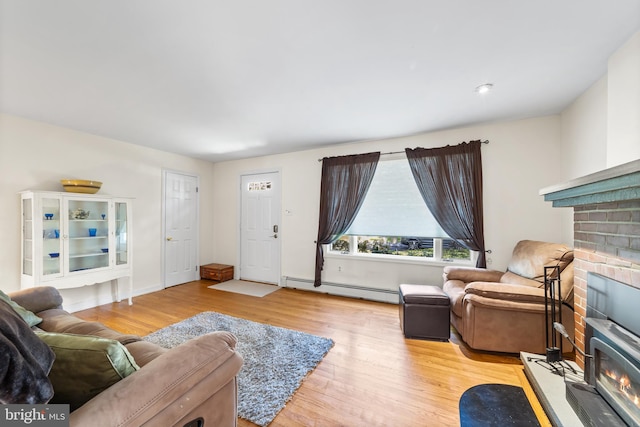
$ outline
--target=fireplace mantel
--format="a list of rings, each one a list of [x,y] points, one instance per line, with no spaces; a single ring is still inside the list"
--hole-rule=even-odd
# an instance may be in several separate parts
[[[640,159],[610,168],[563,183],[541,189],[539,194],[544,196],[544,200],[552,202],[553,207],[562,207],[579,206],[617,201],[636,200],[640,199]]]

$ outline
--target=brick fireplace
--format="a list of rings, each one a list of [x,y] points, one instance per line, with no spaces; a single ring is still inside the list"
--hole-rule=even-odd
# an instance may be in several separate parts
[[[619,166],[541,190],[539,194],[544,195],[546,201],[552,201],[554,207],[573,207],[574,217],[575,279],[574,277],[575,339],[576,343],[583,351],[585,347],[585,331],[587,272],[593,272],[640,289],[640,159]],[[584,369],[584,358],[577,353],[577,364]],[[640,300],[637,307],[640,311]]]

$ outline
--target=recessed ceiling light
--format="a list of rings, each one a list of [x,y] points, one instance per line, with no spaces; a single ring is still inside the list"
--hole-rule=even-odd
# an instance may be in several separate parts
[[[487,83],[476,87],[475,90],[478,94],[485,94],[489,92],[493,88],[493,84],[489,83]]]

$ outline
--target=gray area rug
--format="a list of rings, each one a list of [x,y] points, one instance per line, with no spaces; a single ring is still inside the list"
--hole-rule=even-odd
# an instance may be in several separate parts
[[[172,348],[192,338],[214,331],[229,331],[238,338],[237,350],[244,359],[244,364],[238,376],[238,413],[240,417],[261,426],[267,426],[291,398],[309,372],[313,370],[334,345],[333,340],[296,331],[272,326],[213,312],[205,312],[157,331],[143,338],[166,348]]]

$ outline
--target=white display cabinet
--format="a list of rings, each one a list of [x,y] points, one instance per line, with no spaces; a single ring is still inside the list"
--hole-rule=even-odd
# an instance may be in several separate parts
[[[111,281],[115,289],[115,300],[120,301],[120,280],[127,280],[129,304],[132,304],[132,199],[63,192],[26,191],[21,193],[22,221],[22,263],[21,288],[28,288],[38,286],[52,286],[60,289],[73,288]]]

